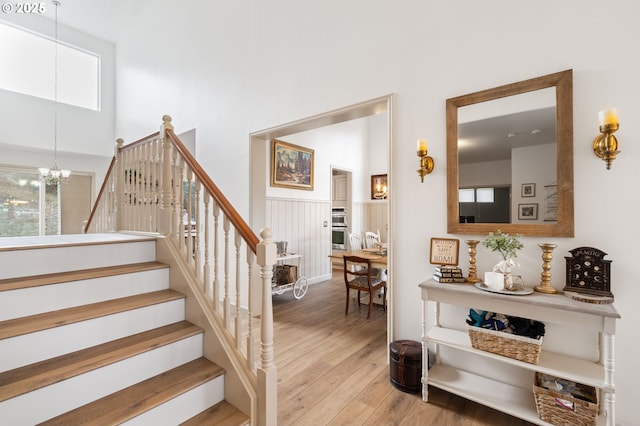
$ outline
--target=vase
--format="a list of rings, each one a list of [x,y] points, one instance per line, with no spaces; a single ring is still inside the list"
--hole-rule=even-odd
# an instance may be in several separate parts
[[[493,266],[493,272],[500,273],[503,275],[504,281],[504,290],[511,290],[513,287],[513,279],[512,272],[513,268],[517,266],[517,263],[511,258],[505,258],[500,262]]]

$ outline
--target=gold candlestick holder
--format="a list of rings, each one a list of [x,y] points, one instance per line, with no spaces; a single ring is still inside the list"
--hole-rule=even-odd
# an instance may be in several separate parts
[[[559,292],[551,285],[551,274],[550,270],[551,268],[552,252],[557,246],[556,244],[542,243],[538,244],[542,251],[542,261],[543,259],[541,278],[540,285],[535,287],[534,290],[539,292],[551,294],[555,294]]]
[[[477,274],[476,267],[476,247],[479,242],[478,240],[465,240],[465,242],[468,246],[469,260],[469,274],[467,278],[466,277],[466,282],[474,284],[483,280],[476,276],[476,272]]]

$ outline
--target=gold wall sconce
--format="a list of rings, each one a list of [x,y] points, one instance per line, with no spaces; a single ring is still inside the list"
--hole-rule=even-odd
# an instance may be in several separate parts
[[[420,159],[420,167],[417,171],[421,179],[422,184],[424,181],[424,176],[431,173],[434,167],[434,162],[432,157],[428,156],[427,145],[426,140],[421,139],[417,141],[417,155]]]
[[[605,110],[599,113],[599,129],[601,133],[593,142],[594,154],[606,162],[606,168],[610,169],[612,163],[618,153],[618,143],[617,138],[612,134],[619,129],[619,122],[616,108]]]

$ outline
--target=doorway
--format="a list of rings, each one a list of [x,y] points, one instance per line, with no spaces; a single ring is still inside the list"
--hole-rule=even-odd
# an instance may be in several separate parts
[[[393,191],[394,187],[392,154],[393,148],[393,95],[385,96],[299,120],[256,132],[250,134],[250,181],[249,222],[254,232],[258,233],[261,228],[269,225],[267,219],[267,206],[272,204],[268,194],[270,190],[270,162],[271,140],[291,135],[380,114],[386,116],[386,139],[388,143],[386,150],[386,156],[388,164],[388,179],[389,195],[386,207],[388,215],[389,231],[388,243],[389,247],[388,264],[390,273],[388,279],[388,300],[387,319],[388,341],[393,340],[393,264],[393,248],[394,208]],[[325,201],[327,205],[326,212],[326,219],[321,219],[319,224],[324,224],[321,238],[326,238],[326,247],[330,247],[330,199],[331,195],[327,194]],[[315,254],[331,271],[331,266],[326,254]],[[323,176],[322,171],[316,171],[316,177]],[[327,179],[328,174],[324,174],[323,179]]]

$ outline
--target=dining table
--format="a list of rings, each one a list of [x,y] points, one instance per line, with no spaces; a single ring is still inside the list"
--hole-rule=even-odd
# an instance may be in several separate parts
[[[382,269],[387,269],[387,251],[383,248],[373,248],[369,249],[363,249],[355,251],[337,251],[332,253],[329,257],[332,263],[341,267],[343,266],[343,260],[344,256],[357,256],[371,261],[371,267]]]

